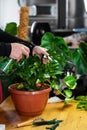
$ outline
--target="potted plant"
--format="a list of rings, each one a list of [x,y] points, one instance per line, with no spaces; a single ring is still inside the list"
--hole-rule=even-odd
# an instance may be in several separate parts
[[[27,59],[23,59],[19,62],[14,62],[10,71],[9,72],[9,73],[14,72],[13,75],[14,73],[15,77],[19,77],[21,82],[19,83],[10,85],[8,89],[10,93],[15,106],[17,111],[19,112],[19,114],[31,116],[35,116],[41,114],[45,107],[46,106],[50,91],[51,91],[51,88],[55,89],[61,92],[61,88],[64,84],[65,85],[69,87],[64,91],[63,96],[65,96],[65,101],[66,103],[70,101],[73,98],[72,95],[71,89],[73,89],[75,88],[76,78],[72,74],[69,76],[64,78],[64,80],[62,77],[62,84],[60,83],[60,79],[63,75],[65,66],[70,64],[71,57],[72,54],[70,50],[62,37],[56,36],[49,32],[47,32],[42,38],[41,46],[46,48],[48,49],[49,57],[49,61],[47,64],[43,64],[41,60],[39,59],[37,55],[31,56]],[[13,70],[16,68],[16,70],[14,71]],[[40,96],[41,97],[36,97],[36,96]],[[28,96],[29,93],[29,98]],[[18,104],[19,102],[19,106]],[[24,107],[26,108],[23,108]]]

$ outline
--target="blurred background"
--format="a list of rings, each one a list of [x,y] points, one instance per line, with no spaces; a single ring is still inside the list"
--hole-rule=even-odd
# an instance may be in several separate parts
[[[28,6],[30,11],[29,12],[29,26],[31,26],[34,21],[41,22],[48,22],[50,25],[51,29],[55,31],[57,29],[65,29],[82,28],[87,28],[87,0],[0,0],[0,27],[2,27],[3,28],[7,22],[14,21],[18,23],[19,15],[19,8],[22,6]]]

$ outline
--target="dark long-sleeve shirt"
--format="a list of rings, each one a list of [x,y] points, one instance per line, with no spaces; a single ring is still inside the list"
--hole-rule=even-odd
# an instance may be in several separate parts
[[[28,41],[25,42],[24,40],[20,39],[19,38],[9,34],[5,32],[0,29],[0,56],[5,56],[9,57],[9,56],[11,52],[11,43],[17,42],[25,45],[30,48],[30,53],[32,50],[32,49],[35,45],[35,44],[27,42]]]

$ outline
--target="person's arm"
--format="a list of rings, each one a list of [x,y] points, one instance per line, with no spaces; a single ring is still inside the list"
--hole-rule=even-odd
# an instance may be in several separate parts
[[[6,43],[0,42],[0,56],[5,56],[9,57],[9,56],[11,52],[11,44],[10,43]]]
[[[32,54],[32,49],[34,48],[35,44],[27,41],[25,41],[19,38],[8,33],[0,29],[0,42],[7,43],[12,43],[16,42],[22,44],[26,46],[30,49],[30,54]],[[8,49],[8,48],[7,47],[7,49]]]
[[[5,32],[0,29],[0,43],[1,41],[0,46],[0,56],[7,56],[11,58],[16,59],[18,61],[23,57],[21,56],[25,55],[27,59],[28,58],[30,54],[31,55],[37,54],[40,58],[41,60],[42,55],[46,55],[46,56],[50,55],[45,51],[47,50],[39,46],[37,46],[33,43],[29,43],[28,41],[23,41],[25,40],[19,39],[19,38],[9,34]],[[43,63],[45,63],[48,61],[46,60],[47,61]]]
[[[24,45],[23,44],[21,41],[23,40],[17,38],[17,37],[11,35],[5,32],[0,29],[0,56],[4,56],[5,57],[6,56],[17,60],[18,62],[20,60],[23,55],[26,55],[24,56],[29,57],[30,52],[29,45],[28,47]],[[21,42],[22,44],[20,44]]]

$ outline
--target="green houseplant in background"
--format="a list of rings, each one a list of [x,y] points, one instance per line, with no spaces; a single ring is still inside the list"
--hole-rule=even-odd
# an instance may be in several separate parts
[[[73,64],[76,66],[77,70],[77,74],[83,75],[87,75],[87,43],[85,42],[81,42],[78,48],[74,50],[73,55]],[[77,108],[87,110],[87,94],[86,97],[84,93],[83,95],[81,95],[76,98],[78,102],[77,107]],[[86,85],[86,80],[85,83]],[[83,87],[85,86],[81,86]],[[83,89],[85,88],[81,88]]]
[[[16,23],[14,22],[9,22],[11,23],[7,23],[5,28],[5,32],[10,33],[10,34],[15,36],[16,34],[17,36],[18,31],[18,27]]]
[[[74,50],[76,51],[73,52],[73,63],[76,65],[78,74],[87,74],[87,60],[86,62],[87,56],[87,43],[85,42],[81,42],[78,48]]]

